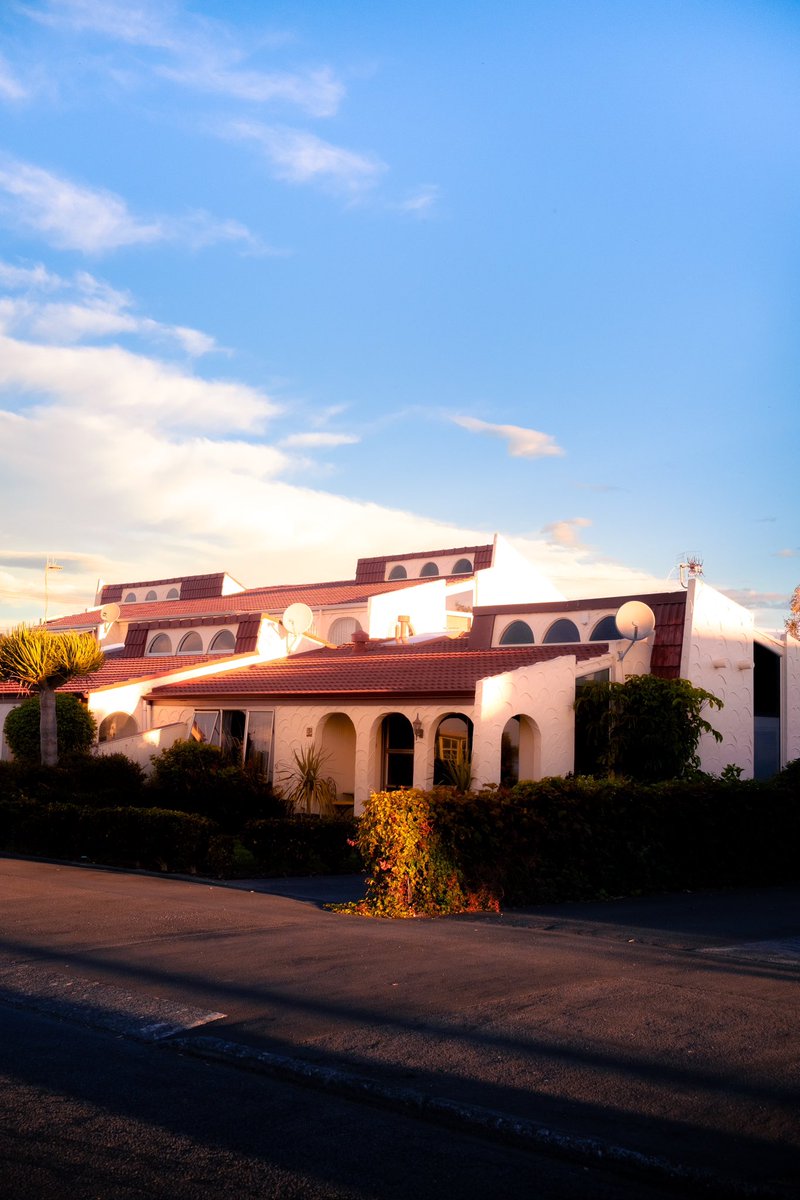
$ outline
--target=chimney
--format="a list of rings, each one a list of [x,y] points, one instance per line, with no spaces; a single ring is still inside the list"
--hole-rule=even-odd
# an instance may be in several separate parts
[[[370,639],[368,634],[362,630],[358,630],[352,634],[352,646],[353,652],[357,654],[366,652],[367,645]]]
[[[409,615],[398,615],[397,622],[395,629],[395,637],[398,642],[403,643],[407,642],[409,635],[413,635],[413,631]]]

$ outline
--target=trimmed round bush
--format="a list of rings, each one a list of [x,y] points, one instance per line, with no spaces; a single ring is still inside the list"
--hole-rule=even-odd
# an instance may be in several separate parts
[[[96,739],[96,723],[93,716],[77,697],[69,694],[57,694],[55,698],[57,729],[57,743],[59,757],[70,752],[87,752]],[[4,726],[5,738],[16,760],[20,762],[40,762],[40,708],[38,695],[32,695],[8,713]]]

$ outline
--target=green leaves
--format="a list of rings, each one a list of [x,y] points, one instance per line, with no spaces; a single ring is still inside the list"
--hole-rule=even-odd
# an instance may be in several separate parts
[[[36,691],[44,687],[57,688],[72,678],[89,674],[103,666],[104,656],[92,635],[72,632],[54,633],[42,626],[31,626],[20,625],[7,635],[0,635],[0,679],[15,682],[28,689]]]

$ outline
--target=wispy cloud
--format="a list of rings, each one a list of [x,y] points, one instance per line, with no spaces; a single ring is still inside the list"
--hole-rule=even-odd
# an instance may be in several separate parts
[[[800,550],[797,548],[784,548],[775,552],[774,556],[776,557],[788,559],[800,556]]]
[[[556,456],[563,456],[565,452],[555,441],[552,435],[510,424],[493,424],[467,416],[455,416],[450,418],[454,423],[471,432],[497,437],[507,441],[509,456],[532,458]]]
[[[560,546],[568,548],[575,548],[581,544],[580,530],[590,527],[592,523],[590,519],[579,517],[569,519],[565,519],[545,525],[542,531],[549,540]]]
[[[344,445],[356,444],[361,440],[357,436],[348,434],[325,432],[308,432],[290,435],[282,439],[280,445],[287,448],[307,449],[320,448],[332,448]]]
[[[17,102],[27,99],[28,91],[20,82],[13,72],[6,58],[0,53],[0,99]]]
[[[394,206],[401,211],[420,217],[426,217],[431,215],[438,202],[440,195],[440,189],[438,185],[432,184],[424,184],[415,189],[411,194]]]
[[[263,153],[275,177],[284,181],[296,184],[317,183],[329,190],[352,199],[360,198],[374,187],[387,168],[380,160],[332,144],[309,132],[284,126],[266,125],[251,121],[237,121],[226,124],[220,131],[226,137],[255,143]]]
[[[48,271],[40,264],[33,267],[21,267],[0,261],[0,286],[21,294],[0,296],[0,333],[31,337],[40,341],[63,344],[122,334],[132,334],[160,342],[176,342],[189,356],[200,356],[217,349],[214,339],[199,330],[162,323],[136,312],[131,294],[115,289],[88,272],[80,271],[68,279]],[[53,293],[61,293],[63,298],[52,299]]]
[[[194,248],[221,241],[238,241],[250,249],[263,249],[257,239],[240,223],[228,220],[217,220],[208,214],[195,212],[181,218],[172,217],[143,220],[131,213],[123,198],[108,190],[81,185],[36,165],[6,158],[0,160],[0,216],[15,226],[32,230],[56,248],[78,250],[88,254],[97,255],[127,246],[169,241],[183,242]]]
[[[789,599],[788,594],[782,593],[758,591],[753,589],[741,589],[719,588],[726,595],[742,606],[751,610],[768,609],[785,609],[788,613]]]
[[[140,1],[134,5],[125,0],[51,0],[43,5],[26,9],[29,16],[43,25],[84,34],[90,34],[155,52],[162,57],[151,65],[154,73],[179,85],[254,103],[283,102],[297,107],[314,117],[328,117],[337,111],[346,89],[329,66],[319,66],[289,70],[261,70],[247,64],[254,52],[287,39],[256,35],[246,46],[227,22],[191,13],[180,5]]]

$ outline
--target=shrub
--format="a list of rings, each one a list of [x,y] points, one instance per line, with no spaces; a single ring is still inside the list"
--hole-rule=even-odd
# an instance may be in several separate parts
[[[241,843],[253,856],[255,870],[246,873],[268,875],[335,874],[358,871],[361,866],[361,859],[355,848],[357,822],[353,819],[296,816],[283,819],[255,820],[246,825],[241,835]]]
[[[88,751],[96,738],[96,723],[91,713],[76,697],[69,694],[57,694],[55,698],[57,729],[58,756],[72,752]],[[4,734],[15,759],[22,762],[38,763],[40,759],[40,701],[38,695],[32,695],[8,713],[4,726]]]
[[[227,761],[217,747],[197,741],[179,741],[152,758],[153,774],[146,789],[150,802],[162,807],[200,814],[218,823],[225,832],[236,833],[248,820],[285,815],[286,805],[274,792],[269,782],[256,773]]]

